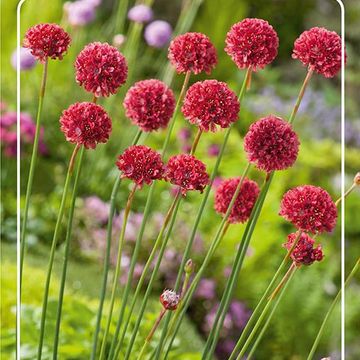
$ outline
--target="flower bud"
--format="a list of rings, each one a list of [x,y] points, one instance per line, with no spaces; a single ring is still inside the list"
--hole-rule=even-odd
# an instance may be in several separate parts
[[[184,269],[185,273],[189,275],[190,274],[194,271],[194,264],[192,260],[193,259],[188,259],[185,265]]]

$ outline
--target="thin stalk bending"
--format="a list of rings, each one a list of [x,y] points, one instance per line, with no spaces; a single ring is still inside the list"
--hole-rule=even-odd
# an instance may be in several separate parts
[[[65,241],[64,260],[60,283],[60,287],[59,291],[58,302],[57,316],[55,328],[54,346],[53,353],[53,360],[57,359],[57,355],[59,342],[60,327],[65,286],[70,249],[70,241],[72,234],[72,225],[75,207],[76,197],[77,199],[78,186],[81,170],[83,164],[83,160],[85,149],[85,147],[82,147],[79,154],[79,158],[74,182],[68,221]]]
[[[43,298],[41,319],[40,326],[40,333],[38,349],[37,355],[37,359],[40,360],[42,356],[42,350],[45,332],[45,327],[46,315],[50,283],[52,272],[57,242],[62,221],[64,213],[67,194],[69,189],[70,181],[76,156],[79,149],[79,145],[76,145],[72,154],[69,164],[64,187],[61,201],[58,215],[53,236],[46,278],[44,293]]]
[[[26,239],[26,235],[28,216],[31,195],[32,193],[33,182],[37,158],[41,126],[41,118],[43,106],[43,100],[44,98],[47,79],[48,59],[46,59],[43,66],[43,71],[39,95],[38,108],[37,112],[35,133],[34,138],[34,142],[32,152],[28,179],[26,191],[25,204],[21,232],[20,264],[20,294],[21,294],[23,266],[24,262]]]

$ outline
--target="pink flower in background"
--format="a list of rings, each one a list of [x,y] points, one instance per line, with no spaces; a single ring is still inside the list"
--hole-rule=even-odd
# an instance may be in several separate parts
[[[84,0],[79,0],[72,2],[66,2],[64,5],[64,10],[66,13],[69,24],[75,27],[79,27],[84,26],[90,23],[95,19],[96,15],[96,8],[93,4],[88,1]]]
[[[143,4],[139,4],[131,8],[128,13],[128,19],[135,22],[140,23],[145,23],[151,21],[153,17],[153,13],[152,9],[148,6]]]
[[[217,65],[217,54],[215,48],[208,37],[202,33],[190,32],[178,36],[172,40],[169,47],[168,58],[178,73],[185,73],[190,72],[197,74],[203,72],[210,74],[211,70]]]
[[[92,93],[98,97],[102,96],[106,97],[117,92],[118,88],[126,82],[128,71],[127,63],[125,57],[120,53],[118,49],[106,43],[94,42],[85,46],[83,50],[78,55],[75,62],[76,76],[76,80],[79,85],[84,87],[85,90]]]
[[[216,284],[215,280],[211,279],[204,278],[202,279],[201,279],[196,292],[195,295],[196,297],[201,298],[208,300],[211,300],[215,298],[216,294]]]
[[[29,70],[33,68],[36,64],[36,58],[31,54],[31,50],[23,47],[21,47],[20,50],[20,57],[19,55],[20,61],[20,69],[21,71],[25,70]],[[16,71],[17,67],[17,50],[15,50],[12,54],[11,59],[11,64],[12,66]]]
[[[273,28],[267,21],[261,19],[251,18],[247,18],[233,25],[228,33],[226,37],[226,44],[225,51],[230,56],[237,66],[241,69],[247,68],[251,66],[254,71],[263,68],[274,60],[278,53],[279,41],[276,31]]]
[[[328,78],[334,77],[338,73],[341,68],[342,46],[340,37],[336,32],[330,31],[324,28],[315,27],[303,32],[295,42],[292,56],[294,59],[298,59],[306,66],[318,73]],[[346,60],[346,52],[344,55]]]
[[[156,48],[162,48],[167,45],[170,41],[172,34],[172,29],[171,25],[167,22],[162,20],[156,20],[147,25],[145,29],[144,36],[145,40],[149,46]]]
[[[40,61],[43,62],[48,58],[61,60],[64,54],[67,50],[70,44],[71,40],[69,34],[62,29],[59,25],[46,23],[44,24],[39,24],[32,27],[27,30],[23,43],[23,47],[30,49],[32,55]]]

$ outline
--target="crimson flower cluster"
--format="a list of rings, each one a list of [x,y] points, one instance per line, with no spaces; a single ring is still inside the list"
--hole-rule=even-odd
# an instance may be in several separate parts
[[[315,242],[307,233],[302,233],[294,249],[291,254],[291,258],[297,266],[306,265],[310,265],[316,261],[321,261],[324,257],[321,245],[314,247]],[[283,245],[287,250],[291,249],[298,235],[297,233],[293,233],[288,235],[288,241]]]
[[[164,290],[162,294],[160,296],[160,301],[164,309],[174,311],[172,310],[176,310],[180,301],[180,297],[175,291],[171,290]]]
[[[244,139],[244,148],[247,154],[248,160],[256,165],[258,169],[268,172],[268,173],[275,170],[283,170],[292,166],[296,161],[299,149],[299,140],[297,135],[293,130],[290,124],[279,117],[271,115],[261,119],[251,125],[249,130]]]
[[[254,71],[263,68],[274,60],[278,52],[279,40],[277,34],[271,25],[265,20],[253,18],[247,18],[233,25],[227,35],[225,51],[230,56],[237,66],[238,68],[243,69],[251,66]]]
[[[306,185],[302,186],[299,186],[288,191],[283,197],[281,202],[279,214],[299,229],[305,231],[313,233],[331,232],[335,228],[337,217],[337,208],[331,197],[325,189],[311,185]]]
[[[159,153],[144,145],[134,145],[126,149],[118,158],[116,164],[118,168],[122,173],[122,178],[127,178],[133,181],[141,188],[145,184],[151,185],[152,181],[162,179],[164,172],[164,165]]]
[[[304,31],[295,42],[292,56],[294,59],[298,59],[306,66],[325,77],[330,78],[335,76],[341,68],[342,48],[341,38],[336,32],[330,31],[324,28],[314,27],[307,31]],[[346,52],[345,54],[345,61],[346,59]]]
[[[190,32],[175,37],[170,44],[168,52],[168,57],[178,73],[184,73],[191,72],[195,74],[203,72],[210,74],[211,70],[217,65],[217,54],[215,48],[208,37],[202,33]]]
[[[34,26],[29,28],[26,33],[23,43],[23,47],[30,49],[32,55],[40,61],[43,62],[48,58],[61,60],[64,54],[67,50],[70,44],[71,40],[69,34],[56,24],[45,23],[43,24],[38,24]]]
[[[254,205],[257,199],[260,190],[256,182],[245,178],[241,186],[240,192],[236,199],[230,214],[228,221],[233,224],[246,222],[250,216]],[[234,178],[230,178],[222,181],[216,190],[214,209],[220,214],[225,215],[241,179],[241,177],[236,177]]]
[[[118,49],[106,43],[94,42],[85,46],[83,50],[78,55],[75,62],[76,76],[76,80],[79,85],[84,87],[85,90],[92,93],[98,97],[102,96],[106,97],[112,94],[115,94],[120,86],[124,84],[127,78],[128,69],[125,57],[120,53]]]
[[[206,165],[192,155],[186,154],[180,154],[171,157],[168,162],[164,175],[165,179],[171,183],[180,187],[183,195],[186,195],[187,191],[192,190],[197,190],[202,193],[204,189],[209,183],[209,176],[206,170]]]
[[[157,130],[166,127],[174,112],[175,106],[175,98],[171,89],[164,83],[158,80],[151,79],[137,82],[128,90],[123,103],[126,111],[125,114],[136,125],[146,132]]]
[[[226,83],[215,80],[205,80],[193,84],[187,91],[182,108],[182,111],[185,117],[191,123],[198,126],[203,131],[210,131],[215,132],[217,128],[216,125],[218,125],[222,128],[227,128],[238,119],[238,114],[240,109],[240,105],[234,92],[230,90]]]
[[[64,110],[60,119],[61,129],[65,135],[67,141],[80,145],[84,145],[88,149],[94,149],[98,143],[107,143],[112,127],[111,119],[102,107],[93,103],[85,102],[72,104],[68,109]]]

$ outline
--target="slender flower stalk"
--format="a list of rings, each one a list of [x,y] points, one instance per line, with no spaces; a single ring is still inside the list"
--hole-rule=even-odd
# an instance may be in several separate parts
[[[24,260],[25,252],[27,223],[28,219],[28,214],[30,203],[31,194],[32,192],[33,182],[37,158],[39,142],[41,125],[41,118],[43,106],[43,102],[45,93],[47,78],[48,63],[48,59],[45,59],[43,66],[43,70],[41,83],[39,95],[38,107],[36,121],[36,125],[33,148],[32,151],[28,180],[25,199],[25,206],[23,216],[22,226],[21,231],[21,238],[20,261],[20,292],[21,294],[22,280],[22,276]]]
[[[94,360],[96,356],[96,352],[98,339],[98,335],[100,330],[101,320],[103,307],[106,294],[106,288],[107,282],[110,263],[111,242],[112,238],[112,231],[113,219],[115,214],[116,206],[116,199],[117,195],[122,179],[119,175],[115,181],[112,191],[110,199],[110,203],[109,218],[107,227],[106,244],[105,256],[103,272],[103,276],[101,285],[99,306],[96,319],[96,323],[95,330],[93,338],[93,343],[91,355],[91,359]],[[132,145],[136,145],[139,141],[142,134],[142,130],[138,130],[133,139]]]
[[[326,314],[318,332],[314,342],[307,358],[307,360],[311,360],[313,359],[320,340],[322,336],[328,321],[335,307],[341,296],[342,291],[341,287],[329,308]],[[360,259],[359,257],[347,278],[344,285],[345,289],[349,284],[351,280],[358,270],[360,266]]]
[[[214,180],[217,175],[218,169],[220,164],[231,132],[232,126],[230,126],[225,133],[223,142],[218,156],[214,167],[210,177],[210,184],[206,189],[194,223],[189,240],[186,245],[177,277],[175,284],[175,290],[177,291],[179,287],[181,279],[183,269],[191,251],[192,247],[202,215],[208,199],[212,186]],[[161,354],[163,345],[166,337],[168,336],[167,331],[168,326],[170,321],[171,314],[169,313],[166,317],[160,341],[156,351],[156,355],[155,359],[159,359]],[[251,76],[252,69],[250,66],[246,71],[239,95],[237,100],[241,103],[245,95],[247,89],[246,85],[250,76]]]
[[[243,261],[255,227],[257,220],[262,208],[262,205],[252,213],[255,217],[251,216],[247,227],[249,231],[245,230],[234,263],[231,274],[228,281],[216,315],[213,328],[208,337],[206,347],[205,345],[204,354],[207,354],[205,358],[211,358],[216,346],[217,340],[219,336],[222,325],[225,318],[228,307],[230,303],[233,291],[236,284],[236,280],[241,270]],[[293,109],[288,121],[291,125],[294,122],[306,89],[313,73],[312,69],[309,68],[301,87]],[[270,187],[274,173],[274,172],[269,176],[268,185]],[[264,193],[264,198],[262,201],[260,195],[257,202],[264,201],[266,196]],[[256,209],[259,205],[255,205]],[[211,350],[208,349],[211,345]]]
[[[149,216],[153,198],[155,184],[152,184],[148,193],[148,194],[142,220],[132,256],[126,284],[121,304],[119,316],[117,322],[116,328],[110,348],[109,357],[111,359],[115,352],[116,346],[119,350],[122,341],[118,342],[119,335],[125,313],[125,309],[131,288],[131,282],[138,257],[146,224]],[[162,157],[165,157],[168,149],[170,139],[181,104],[186,92],[190,78],[191,72],[186,72],[184,80],[176,105],[173,116],[169,123],[166,136],[161,153]],[[112,221],[109,221],[107,237],[111,237],[112,229]],[[98,312],[98,323],[101,316],[102,304]],[[97,330],[94,336],[97,338],[97,334],[99,330]],[[103,281],[103,287],[106,287],[106,280],[105,283]],[[96,350],[93,349],[93,355]],[[116,189],[115,194],[118,193]],[[96,349],[95,340],[94,345]],[[95,356],[91,359],[94,360]],[[105,268],[104,273],[105,275]]]
[[[48,265],[45,286],[43,298],[41,319],[40,324],[40,334],[38,347],[37,358],[39,360],[42,358],[42,350],[45,332],[45,324],[48,299],[50,283],[54,260],[57,243],[59,232],[63,217],[64,213],[67,194],[69,189],[70,181],[76,156],[81,146],[77,144],[74,149],[70,159],[64,187],[61,201],[58,215],[53,236]]]
[[[54,344],[53,349],[53,359],[56,360],[57,356],[59,341],[60,328],[62,309],[66,278],[67,272],[67,268],[70,251],[70,242],[72,234],[72,225],[74,214],[76,198],[77,198],[78,186],[81,170],[83,163],[85,148],[86,147],[82,146],[79,154],[79,158],[74,182],[70,208],[69,212],[69,216],[65,241],[64,260],[61,277],[58,301],[57,317],[56,321],[55,330]]]
[[[126,230],[127,223],[131,208],[132,203],[135,193],[137,189],[137,184],[134,184],[133,188],[130,192],[128,198],[124,212],[122,225],[120,234],[119,238],[118,247],[117,259],[111,294],[109,309],[108,317],[103,337],[100,353],[99,359],[101,360],[104,358],[106,345],[111,322],[112,316],[115,300],[116,292],[119,280],[121,267],[122,253],[124,245],[125,234]]]

